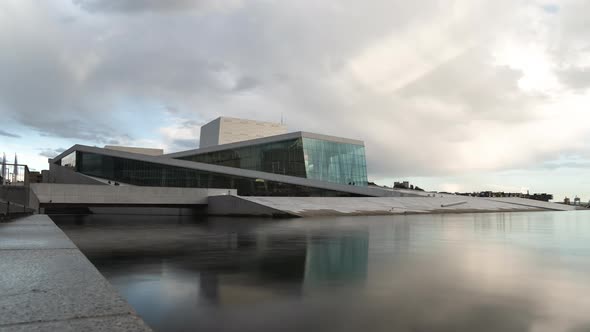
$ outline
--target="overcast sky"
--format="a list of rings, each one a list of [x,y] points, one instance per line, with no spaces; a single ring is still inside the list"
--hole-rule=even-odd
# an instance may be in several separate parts
[[[590,199],[590,19],[588,1],[474,0],[273,1],[269,0],[72,0],[4,0],[0,2],[0,152],[19,153],[19,161],[37,169],[47,168],[47,159],[74,144],[98,145],[115,144],[163,148],[169,152],[198,147],[199,126],[221,115],[279,122],[282,115],[291,130],[303,130],[365,140],[370,180],[385,184],[405,178],[426,189],[452,191],[493,190],[552,192],[560,200],[566,195]]]

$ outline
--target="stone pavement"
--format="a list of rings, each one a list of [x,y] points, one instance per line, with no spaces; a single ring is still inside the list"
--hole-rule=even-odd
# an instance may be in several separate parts
[[[521,211],[537,211],[548,210],[561,211],[572,210],[576,208],[565,205],[518,198],[483,198],[436,194],[436,197],[267,197],[241,196],[237,197],[221,196],[210,198],[210,202],[216,200],[217,210],[231,214],[237,205],[235,201],[230,203],[230,199],[239,199],[259,206],[259,210],[263,212],[270,209],[287,214],[304,217],[327,215],[360,215],[418,213],[510,212]],[[252,205],[249,212],[254,214],[256,209]]]
[[[0,224],[0,332],[15,331],[152,331],[127,303],[59,228],[45,215],[34,215],[6,223]]]

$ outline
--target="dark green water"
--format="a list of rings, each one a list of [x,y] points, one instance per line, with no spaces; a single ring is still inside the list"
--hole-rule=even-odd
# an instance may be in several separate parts
[[[199,220],[189,218],[104,215],[86,216],[56,216],[52,217],[155,331],[468,331],[552,331],[590,331],[590,212],[573,212],[559,212],[351,217],[272,220],[210,218]]]

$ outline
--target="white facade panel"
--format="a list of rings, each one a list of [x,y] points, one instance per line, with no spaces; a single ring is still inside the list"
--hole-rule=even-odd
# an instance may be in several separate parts
[[[287,126],[283,124],[225,117],[220,117],[201,127],[200,144],[200,148],[244,141],[283,134],[287,133]]]
[[[200,129],[200,138],[199,147],[202,148],[206,147],[219,145],[219,137],[221,118],[218,118],[204,125]]]
[[[145,148],[133,147],[121,146],[117,146],[107,145],[103,148],[107,149],[133,153],[134,153],[152,156],[159,156],[163,155],[163,149]]]

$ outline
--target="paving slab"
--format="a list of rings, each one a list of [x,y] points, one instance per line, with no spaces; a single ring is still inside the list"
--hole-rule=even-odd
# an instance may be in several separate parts
[[[223,214],[233,214],[237,207],[242,206],[234,200],[246,201],[258,205],[259,209],[253,208],[253,213],[267,209],[271,209],[285,213],[304,217],[309,216],[332,215],[357,215],[419,213],[441,213],[484,212],[530,211],[546,210],[550,208],[536,205],[516,204],[510,201],[494,201],[481,198],[449,195],[434,197],[259,197],[251,196],[245,197],[225,196],[211,197],[210,201]]]
[[[12,224],[25,225],[44,225],[53,227],[57,227],[53,221],[46,215],[32,215],[16,220],[12,221]]]
[[[0,225],[0,331],[79,331],[150,331],[149,327],[141,320],[130,306],[49,217],[41,215],[24,218]]]
[[[78,250],[0,250],[0,270],[2,274],[0,281],[0,325],[12,324],[32,321],[55,320],[119,314],[128,314],[132,312],[128,304],[119,296],[108,282],[96,270]]]
[[[29,323],[6,326],[4,327],[0,326],[0,332],[30,332],[53,331],[67,332],[90,331],[97,331],[101,332],[105,331],[120,332],[138,332],[151,331],[149,327],[138,317],[127,315],[122,316],[113,316],[89,318],[67,320],[47,322]]]
[[[15,222],[9,222],[0,224],[0,250],[5,249],[22,249],[26,250],[35,249],[77,249],[74,243],[62,232],[56,232],[54,226],[46,224],[23,224]]]

